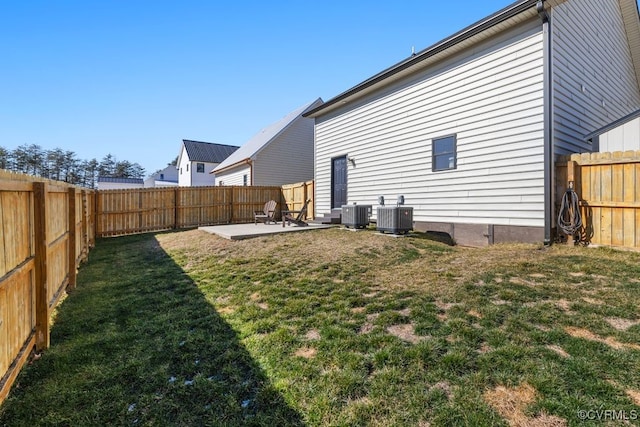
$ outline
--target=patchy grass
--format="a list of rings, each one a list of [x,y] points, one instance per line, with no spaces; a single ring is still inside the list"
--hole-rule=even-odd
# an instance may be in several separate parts
[[[336,229],[233,242],[197,231],[138,236],[100,241],[79,276],[79,287],[60,307],[53,330],[51,349],[23,371],[10,397],[0,409],[0,425],[395,425],[554,425],[583,425],[578,411],[614,410],[629,413],[640,410],[640,254],[610,250],[558,246],[500,245],[483,249],[454,248],[421,234],[397,240],[370,232],[348,233]]]

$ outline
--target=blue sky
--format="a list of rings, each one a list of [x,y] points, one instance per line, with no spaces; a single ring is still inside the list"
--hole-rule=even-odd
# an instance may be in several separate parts
[[[511,0],[458,1],[440,2],[420,0],[377,1],[373,0],[281,1],[205,1],[121,0],[95,1],[3,0],[0,17],[0,145],[11,150],[21,144],[37,144],[46,149],[59,148],[73,151],[82,159],[101,158],[109,152],[118,159],[141,163],[149,173],[161,168],[177,156],[182,138],[240,145],[264,127],[319,96],[327,100],[410,55],[413,45],[417,51],[510,4]]]

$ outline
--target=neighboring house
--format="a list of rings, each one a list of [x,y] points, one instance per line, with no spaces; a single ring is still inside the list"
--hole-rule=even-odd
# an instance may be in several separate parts
[[[585,137],[585,140],[593,144],[593,151],[600,152],[628,151],[632,150],[635,151],[640,150],[640,110],[636,110],[630,114],[606,126],[597,130]]]
[[[640,24],[636,0],[561,0],[547,1],[521,0],[385,70],[305,114],[315,119],[315,209],[320,215],[347,203],[376,204],[380,194],[394,201],[397,195],[404,195],[407,206],[414,206],[415,229],[447,232],[460,244],[480,245],[507,241],[552,242],[555,227],[554,170],[556,156],[592,150],[592,145],[584,139],[589,133],[640,108]]]
[[[153,174],[144,181],[144,188],[163,187],[173,187],[178,186],[178,168],[174,165],[169,165],[161,170]]]
[[[211,186],[215,185],[215,175],[208,174],[229,156],[240,147],[227,145],[189,140],[183,140],[177,164],[178,170],[178,178],[179,186]]]
[[[322,100],[318,99],[293,111],[280,120],[261,130],[211,172],[215,174],[218,185],[236,185],[275,186],[312,180],[314,175],[313,165],[313,146],[314,120],[302,117],[305,112],[322,104]]]
[[[144,188],[144,181],[139,178],[123,178],[107,177],[99,176],[97,179],[97,189],[100,190],[125,189],[129,189]]]

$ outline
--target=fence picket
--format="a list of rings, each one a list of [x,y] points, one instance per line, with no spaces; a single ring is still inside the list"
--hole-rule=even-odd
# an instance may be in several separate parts
[[[600,153],[591,153],[575,154],[565,160],[575,162],[575,187],[582,204],[582,211],[588,239],[590,243],[617,247],[640,248],[640,181],[640,151]],[[563,172],[566,165],[560,161],[557,165],[557,188],[562,189],[568,185],[568,180]]]

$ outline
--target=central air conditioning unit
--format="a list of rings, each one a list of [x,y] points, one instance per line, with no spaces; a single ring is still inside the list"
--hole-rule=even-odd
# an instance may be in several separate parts
[[[369,224],[372,211],[372,205],[342,205],[342,223],[345,227],[357,229],[366,228]]]
[[[413,207],[395,206],[397,207],[387,207],[383,206],[377,208],[377,230],[381,232],[389,232],[395,234],[405,234],[413,230]]]

